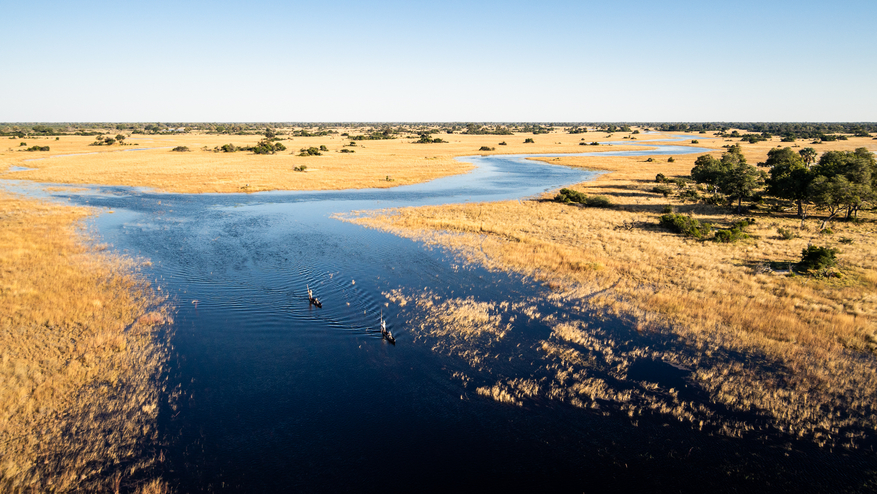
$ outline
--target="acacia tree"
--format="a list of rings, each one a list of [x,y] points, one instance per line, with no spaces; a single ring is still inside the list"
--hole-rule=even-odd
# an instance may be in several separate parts
[[[691,177],[697,183],[705,184],[711,186],[715,193],[721,176],[726,173],[728,168],[722,160],[717,159],[710,155],[701,155],[696,159],[694,168],[691,171]]]
[[[698,183],[703,183],[713,186],[714,190],[718,189],[732,200],[736,199],[738,203],[737,209],[739,213],[742,209],[742,200],[753,192],[762,183],[762,175],[754,166],[748,165],[739,145],[733,145],[722,156],[720,160],[708,155],[703,155],[697,158],[695,165],[691,172],[692,178]]]
[[[845,208],[847,220],[852,217],[866,204],[874,202],[877,198],[877,162],[873,153],[864,148],[859,148],[852,152],[846,151],[830,151],[823,154],[820,158],[818,163],[813,169],[814,179],[809,190],[818,205],[828,208],[830,216],[829,220]]]
[[[731,163],[729,169],[720,177],[719,186],[727,196],[738,201],[737,212],[740,213],[742,209],[742,202],[743,198],[750,196],[756,188],[762,184],[762,174],[753,166],[747,164],[744,158],[740,155],[736,163]]]
[[[806,216],[805,204],[809,197],[809,187],[814,177],[812,171],[806,166],[803,154],[795,153],[791,148],[787,147],[782,149],[773,149],[768,152],[768,159],[762,165],[770,167],[767,192],[773,196],[794,201],[797,206],[797,216],[803,220]]]

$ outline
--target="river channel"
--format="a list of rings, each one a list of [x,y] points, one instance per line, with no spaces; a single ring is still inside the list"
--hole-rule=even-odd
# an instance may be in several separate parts
[[[93,221],[101,240],[121,252],[150,260],[143,273],[174,300],[176,307],[168,388],[181,391],[173,408],[167,405],[160,415],[164,461],[158,473],[180,492],[405,491],[537,491],[571,492],[643,489],[647,491],[814,491],[863,489],[875,471],[873,454],[844,455],[801,442],[707,433],[663,415],[644,415],[633,421],[627,414],[580,408],[555,401],[535,401],[516,406],[476,394],[475,387],[491,383],[491,370],[473,374],[468,385],[452,376],[466,365],[413,337],[416,311],[388,302],[385,293],[399,289],[426,291],[437,297],[467,297],[493,303],[531,298],[547,290],[528,279],[467,265],[445,250],[331,218],[334,213],[382,208],[523,198],[593,178],[596,172],[544,164],[519,156],[461,157],[477,166],[472,172],[411,186],[376,190],[181,195],[118,187],[91,186],[80,192],[52,192],[56,198],[109,210]],[[522,318],[512,323],[507,343],[533,347],[551,331],[543,324]],[[707,152],[700,148],[661,145],[657,150],[600,153],[620,155],[676,155]],[[676,369],[644,365],[636,371],[685,386],[687,376]],[[631,338],[631,328],[621,321],[603,317],[600,326],[618,339]],[[382,314],[398,341],[392,346],[375,331]],[[309,306],[306,285],[324,302],[322,310]],[[526,373],[526,359],[506,364]],[[588,314],[565,315],[587,320]]]

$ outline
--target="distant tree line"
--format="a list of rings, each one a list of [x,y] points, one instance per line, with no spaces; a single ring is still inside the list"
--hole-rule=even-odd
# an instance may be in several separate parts
[[[355,141],[360,140],[381,140],[396,139],[399,131],[388,127],[381,130],[377,130],[372,132],[368,134],[360,135],[349,136],[350,139]]]
[[[157,134],[199,131],[211,134],[246,135],[260,135],[267,126],[273,129],[297,129],[293,132],[303,137],[328,135],[334,132],[333,127],[363,128],[365,136],[414,134],[442,132],[451,133],[508,135],[515,132],[539,134],[553,131],[558,127],[572,128],[572,133],[584,132],[588,128],[612,132],[630,132],[631,127],[636,127],[668,132],[680,131],[725,133],[737,128],[744,134],[762,135],[766,133],[775,136],[798,139],[821,139],[821,136],[848,135],[867,137],[877,133],[877,122],[828,123],[810,122],[765,123],[761,122],[522,122],[447,122],[427,123],[323,122],[158,122],[84,122],[32,123],[20,122],[16,123],[0,123],[0,135],[18,138],[29,136],[93,135],[110,129],[137,134]]]
[[[460,134],[475,135],[511,135],[513,132],[506,127],[501,125],[491,126],[478,125],[470,122]]]
[[[861,122],[849,123],[768,123],[746,122],[723,122],[721,123],[680,123],[644,124],[639,126],[650,127],[660,131],[672,132],[676,131],[699,132],[719,132],[721,136],[731,129],[739,129],[749,133],[775,136],[790,137],[800,139],[817,139],[824,135],[839,134],[851,134],[858,137],[868,137],[873,133],[877,133],[877,123],[865,123]],[[729,134],[728,137],[738,137]]]

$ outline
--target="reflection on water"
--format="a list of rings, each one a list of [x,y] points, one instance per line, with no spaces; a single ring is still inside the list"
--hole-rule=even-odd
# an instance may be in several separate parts
[[[177,357],[169,373],[178,397],[161,412],[165,462],[161,474],[182,492],[215,491],[274,492],[297,490],[523,489],[586,490],[630,489],[815,490],[864,488],[875,470],[873,456],[860,451],[841,454],[807,443],[748,434],[736,439],[699,424],[706,398],[686,387],[692,377],[681,362],[665,363],[659,354],[673,339],[666,335],[640,335],[622,321],[576,311],[547,297],[542,288],[519,278],[463,265],[440,249],[329,218],[332,213],[377,208],[524,197],[588,179],[594,172],[546,165],[516,157],[469,157],[479,168],[468,174],[395,189],[236,195],[176,195],[101,186],[84,193],[57,193],[73,202],[113,209],[94,221],[105,241],[128,253],[150,259],[149,276],[174,297],[179,308],[173,340]],[[389,346],[377,330],[382,313],[399,344]],[[618,155],[703,152],[693,148],[666,147],[658,151],[613,153]],[[321,310],[307,303],[306,285],[324,302]],[[680,414],[663,413],[661,406],[681,409]]]

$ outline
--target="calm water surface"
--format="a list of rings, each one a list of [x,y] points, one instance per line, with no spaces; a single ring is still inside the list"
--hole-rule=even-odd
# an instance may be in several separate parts
[[[593,172],[541,164],[517,156],[469,157],[479,168],[468,174],[395,189],[324,192],[282,192],[224,195],[177,195],[114,187],[94,187],[83,193],[56,194],[73,202],[112,209],[94,222],[102,238],[119,250],[152,260],[145,273],[177,303],[169,384],[182,390],[175,410],[167,406],[160,415],[166,461],[160,474],[181,492],[398,491],[490,490],[579,492],[615,490],[688,491],[866,490],[876,470],[873,455],[830,453],[805,443],[773,442],[708,435],[662,417],[643,417],[635,424],[625,415],[593,412],[554,402],[532,402],[518,408],[476,395],[474,388],[491,382],[474,382],[466,387],[449,377],[461,364],[412,339],[408,317],[380,293],[393,289],[428,290],[442,297],[469,297],[487,301],[518,300],[543,289],[517,277],[464,266],[441,249],[427,249],[420,243],[331,219],[333,213],[362,209],[522,198],[592,178]],[[521,319],[507,338],[530,344],[548,336],[550,328]],[[686,374],[645,363],[630,371],[684,385]],[[659,151],[613,153],[620,155],[684,154],[705,149],[665,146]],[[375,331],[382,310],[398,342],[391,346]],[[600,322],[621,337],[633,333],[623,323],[611,320]],[[310,307],[306,298],[306,283],[324,302],[323,310]]]

